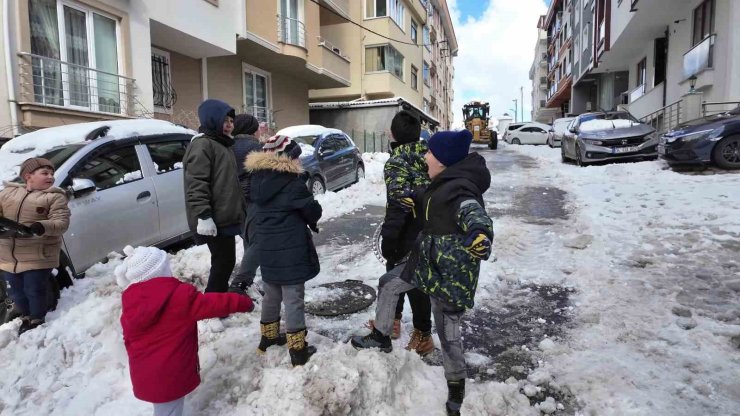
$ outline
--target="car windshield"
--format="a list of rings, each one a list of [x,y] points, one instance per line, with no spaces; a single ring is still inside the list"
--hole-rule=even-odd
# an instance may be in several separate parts
[[[314,146],[315,143],[318,137],[319,136],[302,136],[300,137],[294,137],[293,140],[297,142],[299,144],[304,144],[312,146]]]
[[[86,145],[82,143],[80,144],[72,144],[63,146],[55,147],[39,157],[47,159],[52,162],[53,166],[58,168],[71,157],[80,149]]]
[[[603,120],[605,119],[610,120],[619,120],[617,119],[626,120],[630,120],[634,122],[639,122],[627,112],[613,112],[611,113],[595,113],[583,115],[580,118],[580,122],[583,123],[588,121],[600,119]]]

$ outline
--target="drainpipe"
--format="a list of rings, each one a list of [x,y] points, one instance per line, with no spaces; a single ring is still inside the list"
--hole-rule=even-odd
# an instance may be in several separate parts
[[[12,76],[13,72],[13,64],[12,55],[10,49],[11,44],[10,40],[9,17],[10,5],[9,0],[3,0],[3,17],[5,62],[6,70],[8,93],[8,101],[10,105],[10,113],[12,133],[13,138],[19,134],[17,110],[17,103],[15,93],[15,84]]]
[[[667,104],[668,75],[669,52],[670,42],[670,26],[667,26],[665,32],[665,40],[666,38],[665,47],[665,56],[664,81],[664,85],[662,101],[662,108],[664,108]]]
[[[207,58],[201,58],[201,83],[202,101],[206,101],[209,97],[208,89],[208,65]]]

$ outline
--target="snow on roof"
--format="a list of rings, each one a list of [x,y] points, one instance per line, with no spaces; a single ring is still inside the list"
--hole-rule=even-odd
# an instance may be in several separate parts
[[[343,133],[340,129],[329,128],[319,125],[298,125],[284,128],[277,132],[276,134],[281,135],[292,137],[317,136],[326,133]]]
[[[434,124],[439,125],[439,121],[409,101],[401,97],[396,97],[394,98],[371,100],[359,100],[336,102],[325,102],[309,103],[309,108],[313,110],[333,109],[344,108],[352,108],[373,107],[405,104],[413,108]]]
[[[187,128],[179,126],[167,121],[151,119],[136,119],[134,120],[114,120],[72,124],[47,128],[25,134],[12,139],[0,148],[0,180],[12,179],[17,173],[17,167],[25,160],[29,158],[39,156],[56,147],[71,144],[84,142],[86,136],[94,129],[106,126],[111,128],[104,137],[114,139],[147,135],[175,133],[194,135],[196,132]]]
[[[593,119],[595,120],[590,120],[583,123],[579,126],[579,129],[584,132],[591,132],[596,131],[616,129],[623,128],[629,128],[641,124],[641,123],[630,120],[624,119],[614,119],[610,120],[600,119]]]

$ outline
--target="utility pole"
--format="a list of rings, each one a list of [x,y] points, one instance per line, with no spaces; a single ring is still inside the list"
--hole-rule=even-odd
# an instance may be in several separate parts
[[[515,115],[515,117],[514,122],[517,123],[518,121],[518,99],[514,99],[511,101],[513,101],[515,105],[513,110]]]
[[[522,122],[524,122],[524,98],[523,91],[524,87],[522,85],[520,88],[520,92],[521,102],[520,100],[521,106]]]

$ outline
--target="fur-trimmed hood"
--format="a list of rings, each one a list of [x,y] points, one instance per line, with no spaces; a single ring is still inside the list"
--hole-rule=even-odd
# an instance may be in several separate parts
[[[300,175],[305,171],[298,160],[292,159],[286,155],[282,155],[272,152],[252,152],[247,157],[244,163],[245,168],[248,172],[252,172],[262,170],[267,170],[279,172],[291,173]]]

